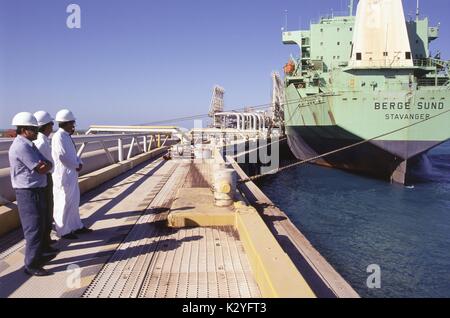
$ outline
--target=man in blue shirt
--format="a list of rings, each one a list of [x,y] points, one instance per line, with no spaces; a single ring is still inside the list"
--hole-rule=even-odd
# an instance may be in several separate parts
[[[17,126],[17,136],[13,142],[9,150],[9,156],[12,186],[15,190],[19,214],[26,242],[25,257],[25,272],[30,275],[37,276],[46,276],[50,274],[42,267],[46,260],[43,256],[45,219],[47,204],[45,197],[45,188],[47,184],[47,179],[46,174],[51,170],[52,166],[38,150],[32,141],[37,138],[38,127],[38,123],[35,117],[30,113],[23,112],[16,115],[13,120],[12,125]]]

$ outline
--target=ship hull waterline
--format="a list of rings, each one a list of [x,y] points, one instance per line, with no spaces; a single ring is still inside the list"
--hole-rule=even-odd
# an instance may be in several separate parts
[[[421,156],[431,149],[443,143],[443,141],[391,141],[377,140],[364,143],[351,148],[324,157],[313,161],[314,164],[348,171],[396,183],[407,185],[417,180],[417,174],[415,170]],[[338,126],[286,126],[286,133],[290,150],[298,160],[306,160],[346,147],[356,144],[364,140],[359,137],[346,131]]]

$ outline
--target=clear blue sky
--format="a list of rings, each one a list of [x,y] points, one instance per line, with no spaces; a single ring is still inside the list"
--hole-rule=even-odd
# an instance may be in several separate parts
[[[93,124],[136,124],[189,115],[207,113],[213,85],[219,84],[226,88],[226,109],[263,104],[270,102],[271,85],[270,72],[281,69],[291,53],[298,54],[295,46],[284,46],[281,42],[281,28],[284,24],[284,10],[289,12],[289,29],[307,28],[311,19],[315,20],[322,14],[345,10],[348,0],[322,0],[318,1],[290,0],[113,0],[0,0],[0,128],[8,128],[13,115],[19,111],[47,110],[53,114],[63,106],[75,111],[80,129]],[[441,36],[432,47],[441,50],[444,58],[450,58],[450,23],[449,18],[450,0],[422,0],[422,14],[430,17],[432,25],[442,21]],[[66,28],[66,6],[71,3],[79,4],[82,10],[82,28],[77,31]],[[406,14],[415,12],[416,0],[404,0]]]

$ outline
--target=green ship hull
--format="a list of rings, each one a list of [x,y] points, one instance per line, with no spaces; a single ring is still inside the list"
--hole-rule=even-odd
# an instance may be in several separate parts
[[[362,173],[404,184],[408,182],[412,171],[415,167],[412,162],[432,148],[450,139],[450,88],[448,74],[448,62],[429,58],[428,43],[438,36],[435,28],[429,28],[427,19],[406,22],[412,52],[407,52],[411,65],[394,66],[390,64],[356,67],[349,60],[353,53],[355,18],[351,16],[323,18],[308,31],[284,32],[283,39],[285,44],[298,44],[301,49],[301,58],[291,60],[292,68],[286,70],[284,120],[289,146],[297,158],[304,160],[339,150],[314,161],[319,164]]]

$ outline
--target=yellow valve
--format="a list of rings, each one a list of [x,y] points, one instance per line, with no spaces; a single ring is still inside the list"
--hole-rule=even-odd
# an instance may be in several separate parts
[[[220,192],[223,193],[227,194],[231,192],[231,186],[230,184],[226,182],[222,182],[220,186]]]

